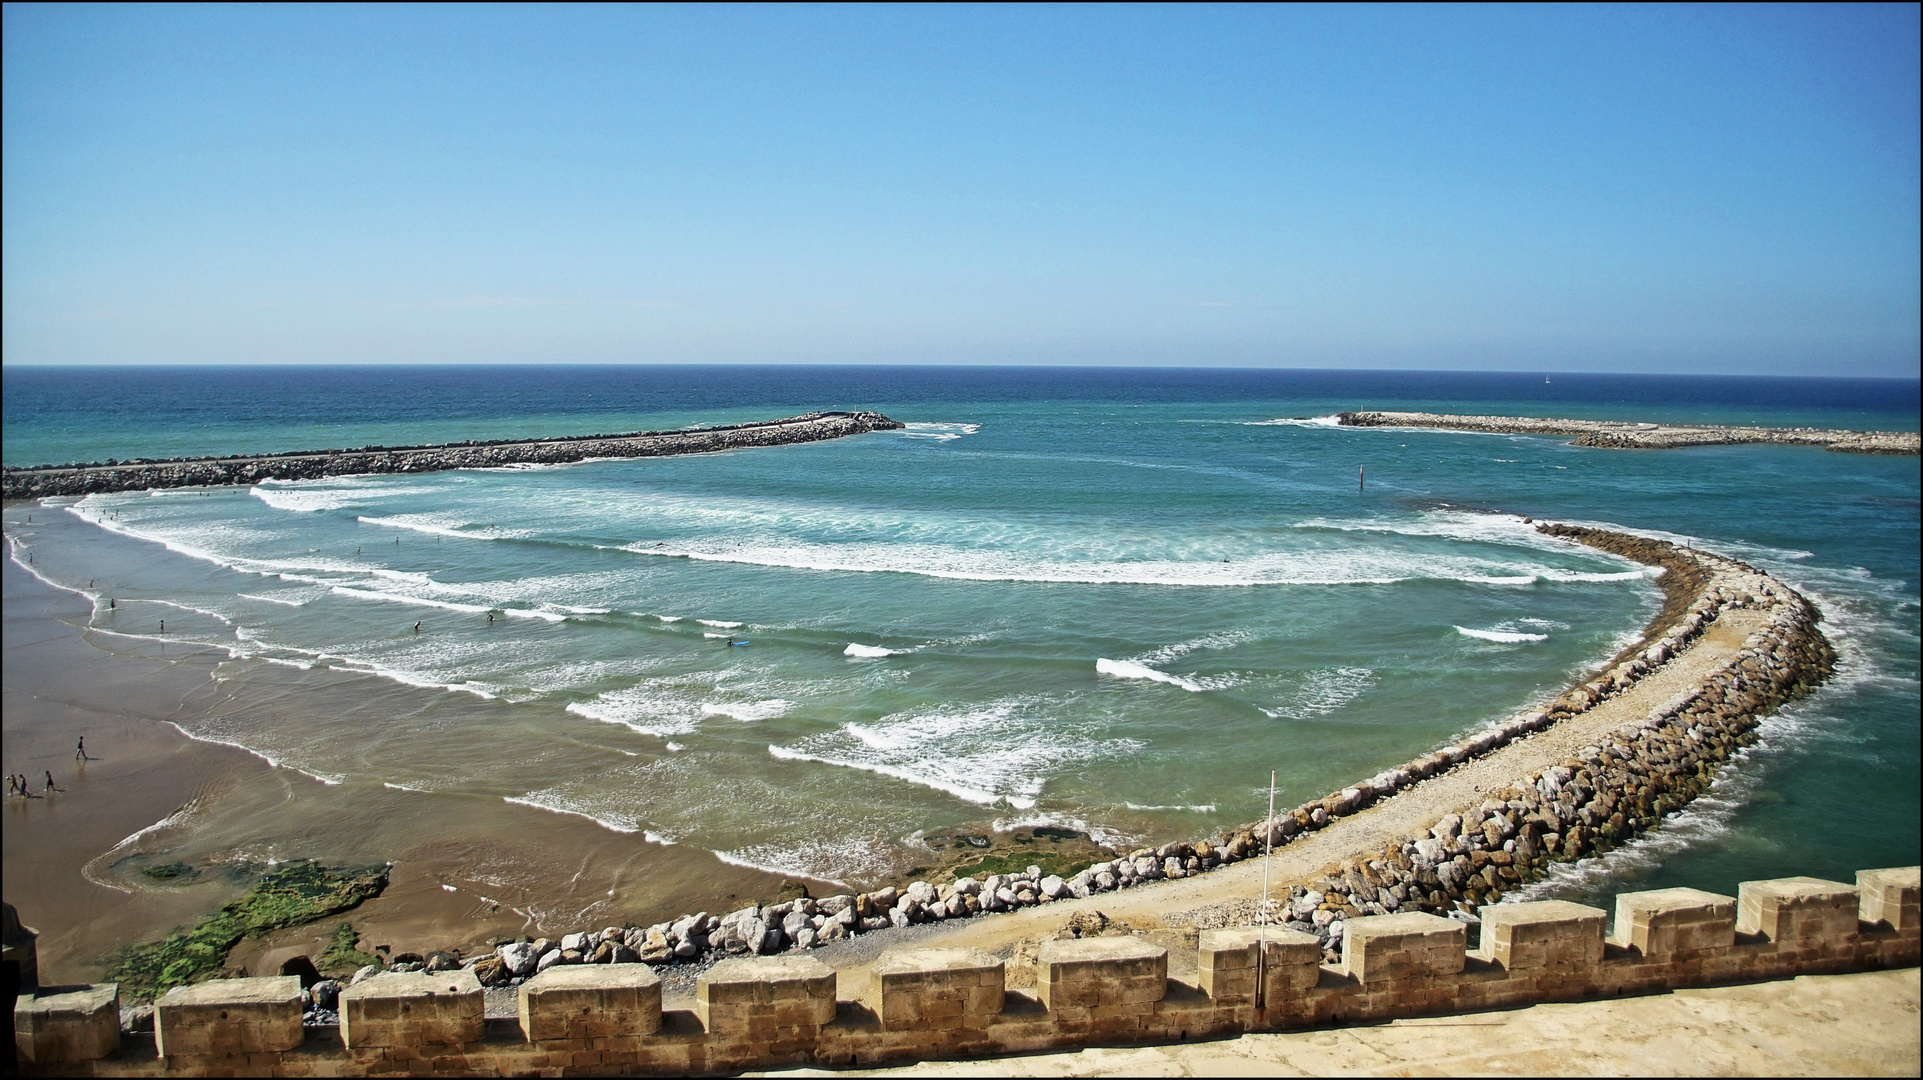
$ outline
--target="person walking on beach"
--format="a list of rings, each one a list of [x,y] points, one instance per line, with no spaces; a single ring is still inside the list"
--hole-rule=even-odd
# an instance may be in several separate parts
[[[76,760],[84,761],[89,759],[85,749],[84,736],[81,736],[78,741],[76,753]]]
[[[51,792],[55,790],[54,781],[49,769],[45,774],[46,791]]]
[[[165,633],[165,624],[164,619],[160,621],[160,625],[159,632],[163,634]]]
[[[8,779],[9,785],[7,793],[9,797],[15,796],[17,789],[17,783],[14,774],[8,774]]]

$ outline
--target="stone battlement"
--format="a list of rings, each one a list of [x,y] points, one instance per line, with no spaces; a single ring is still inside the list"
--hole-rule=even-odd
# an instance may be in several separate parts
[[[835,972],[803,952],[722,961],[699,979],[694,1010],[663,1010],[658,976],[644,963],[552,967],[521,986],[519,1020],[485,1020],[483,990],[471,972],[381,974],[342,992],[340,1027],[300,1027],[297,978],[228,979],[175,989],[157,1002],[154,1039],[117,1032],[118,993],[111,985],[53,991],[20,1001],[14,1018],[25,1074],[87,1076],[678,1075],[806,1065],[845,1066],[1157,1042],[1669,990],[1682,987],[1917,965],[1919,955],[1919,868],[1860,871],[1854,885],[1802,877],[1743,883],[1734,897],[1681,888],[1619,895],[1613,920],[1601,909],[1556,900],[1485,907],[1480,945],[1471,950],[1465,922],[1416,911],[1351,919],[1338,964],[1325,964],[1316,937],[1282,927],[1211,930],[1201,934],[1195,982],[1169,978],[1166,950],[1129,936],[1050,941],[1040,950],[1035,991],[1006,988],[1002,960],[974,949],[896,950],[875,963],[867,987],[840,987]]]

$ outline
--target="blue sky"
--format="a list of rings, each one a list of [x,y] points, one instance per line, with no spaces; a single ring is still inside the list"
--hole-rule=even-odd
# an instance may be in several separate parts
[[[649,362],[1044,363],[1654,371],[1916,376],[1919,362],[1919,19],[1916,5],[1873,7],[886,8],[8,7],[4,13],[4,153],[0,355],[6,363]]]

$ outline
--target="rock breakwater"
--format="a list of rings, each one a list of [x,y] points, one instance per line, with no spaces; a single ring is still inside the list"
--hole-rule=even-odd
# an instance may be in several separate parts
[[[1689,689],[1553,765],[1454,810],[1401,841],[1327,867],[1315,880],[1291,888],[1271,917],[1320,938],[1325,949],[1338,950],[1346,918],[1423,910],[1475,922],[1477,910],[1546,875],[1552,864],[1602,854],[1648,830],[1707,790],[1733,754],[1754,742],[1761,719],[1780,706],[1811,691],[1831,674],[1836,654],[1817,626],[1821,616],[1806,599],[1766,574],[1739,561],[1608,530],[1542,524],[1542,532],[1672,569],[1668,602],[1644,639],[1601,673],[1540,708],[1527,711],[1460,742],[1278,818],[1238,831],[1234,842],[1254,848],[1268,838],[1280,843],[1464,761],[1576,717],[1623,692],[1683,652],[1718,619],[1747,611],[1755,628],[1735,652]]]
[[[411,473],[535,464],[556,465],[594,459],[677,455],[820,441],[873,431],[899,429],[905,425],[874,412],[820,412],[756,423],[690,429],[530,440],[471,441],[463,443],[394,447],[383,446],[213,458],[146,459],[4,470],[0,490],[8,500],[147,489],[250,484],[265,480],[310,480],[336,476]]]
[[[1759,443],[1815,446],[1838,452],[1899,455],[1919,455],[1920,435],[1914,432],[1870,431],[1718,425],[1687,425],[1565,419],[1373,411],[1340,412],[1338,424],[1353,427],[1413,427],[1497,433],[1575,436],[1573,445],[1622,449],[1662,449],[1695,446]]]

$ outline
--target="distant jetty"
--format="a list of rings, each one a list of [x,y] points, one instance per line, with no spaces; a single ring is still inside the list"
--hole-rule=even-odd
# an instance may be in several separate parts
[[[451,444],[323,450],[276,454],[194,458],[113,460],[100,463],[4,469],[4,494],[6,500],[163,488],[250,484],[265,480],[309,480],[337,476],[412,473],[531,464],[565,464],[591,459],[664,456],[815,442],[874,431],[904,428],[903,424],[871,411],[819,412],[756,423],[676,430],[524,440],[471,441]]]
[[[1918,456],[1920,435],[1915,432],[1865,431],[1747,426],[1666,424],[1543,418],[1437,414],[1414,412],[1355,411],[1339,413],[1339,425],[1355,427],[1412,427],[1496,433],[1575,436],[1573,445],[1622,449],[1664,449],[1697,446],[1760,443],[1815,446],[1837,452]]]

